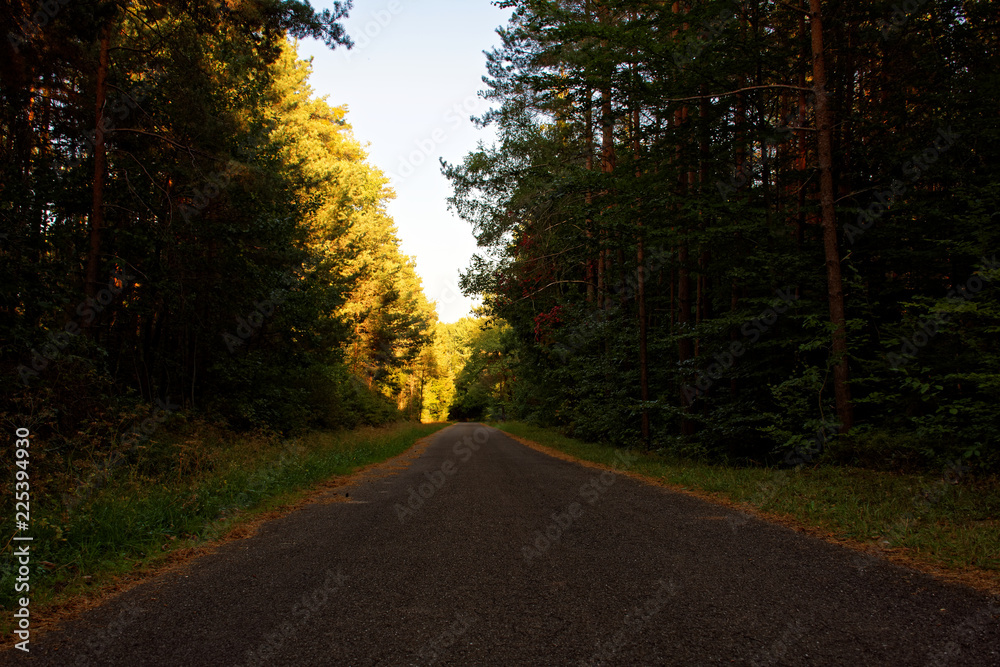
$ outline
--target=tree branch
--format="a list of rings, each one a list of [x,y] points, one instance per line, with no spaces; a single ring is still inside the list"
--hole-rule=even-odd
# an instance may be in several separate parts
[[[701,100],[734,95],[749,91],[763,89],[783,89],[812,92],[815,90],[811,87],[807,87],[781,84],[770,84],[768,85],[752,86],[731,91],[681,98],[671,98],[665,101],[671,102]]]

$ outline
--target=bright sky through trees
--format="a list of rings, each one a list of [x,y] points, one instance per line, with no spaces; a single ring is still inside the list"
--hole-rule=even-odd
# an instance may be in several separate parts
[[[468,118],[487,108],[476,92],[484,88],[485,59],[482,53],[499,42],[494,29],[506,23],[510,12],[493,7],[488,0],[356,0],[349,20],[343,22],[356,45],[350,52],[343,49],[332,51],[312,39],[300,43],[300,57],[314,57],[311,84],[319,96],[328,95],[330,104],[349,106],[348,120],[360,141],[369,143],[370,162],[389,175],[398,198],[388,208],[397,225],[403,252],[415,257],[428,299],[435,301],[441,322],[452,322],[467,314],[472,302],[457,290],[457,278],[477,246],[468,224],[447,211],[446,199],[451,193],[449,182],[440,174],[439,157],[455,162],[475,147],[478,140],[488,140],[492,135],[475,128]],[[320,2],[316,7],[325,9],[329,3]]]

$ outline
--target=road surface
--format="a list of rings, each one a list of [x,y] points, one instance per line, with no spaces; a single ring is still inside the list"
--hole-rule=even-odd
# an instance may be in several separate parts
[[[1000,606],[985,596],[728,509],[619,475],[549,457],[484,426],[461,423],[439,432],[407,466],[361,477],[297,511],[263,525],[255,536],[234,542],[137,587],[32,642],[30,658],[15,650],[0,654],[0,663],[41,665],[597,665],[1000,665]]]

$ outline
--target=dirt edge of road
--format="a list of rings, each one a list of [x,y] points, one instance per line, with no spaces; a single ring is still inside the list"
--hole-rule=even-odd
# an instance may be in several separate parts
[[[61,601],[32,611],[32,641],[89,610],[96,608],[136,587],[166,574],[181,570],[200,558],[213,553],[226,544],[254,536],[265,523],[283,517],[312,503],[349,502],[349,489],[359,484],[383,478],[408,467],[444,429],[442,429],[419,439],[404,452],[384,461],[367,465],[351,474],[333,477],[301,491],[288,503],[272,509],[248,513],[238,518],[225,534],[213,540],[175,549],[154,565],[123,574],[98,585],[86,594]],[[0,656],[14,647],[6,644],[0,648]]]
[[[826,530],[806,524],[791,516],[763,511],[748,505],[736,502],[722,495],[688,488],[634,472],[578,458],[555,449],[512,434],[497,428],[505,435],[529,448],[552,457],[602,471],[606,470],[630,477],[638,481],[736,510],[768,522],[777,524],[850,549],[868,558],[883,559],[895,564],[930,575],[944,581],[966,586],[980,592],[1000,597],[1000,573],[974,568],[948,568],[925,561],[912,555],[909,550],[901,548],[882,549],[870,544],[836,535]]]

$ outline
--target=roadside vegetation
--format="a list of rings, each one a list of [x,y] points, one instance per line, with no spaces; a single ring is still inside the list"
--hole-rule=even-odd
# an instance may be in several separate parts
[[[824,465],[801,465],[797,467],[734,466],[684,459],[665,453],[631,450],[633,463],[625,470],[673,487],[703,495],[797,525],[817,529],[825,538],[843,541],[866,552],[966,574],[1000,591],[1000,483],[996,476],[977,476],[951,468],[936,472],[897,473],[846,466]],[[508,433],[582,460],[622,469],[618,447],[572,439],[555,430],[519,422],[500,422],[490,424]]]
[[[450,386],[449,364],[436,356],[441,347],[436,308],[426,297],[413,259],[404,254],[387,207],[394,195],[387,176],[373,165],[349,125],[347,110],[316,95],[310,84],[311,64],[297,56],[297,39],[316,38],[335,49],[350,45],[342,26],[349,2],[319,12],[299,0],[251,1],[237,5],[177,3],[64,3],[46,14],[30,3],[13,3],[0,20],[0,162],[0,412],[0,425],[6,436],[0,499],[1,603],[11,609],[14,537],[31,538],[31,610],[90,590],[123,573],[152,566],[168,552],[218,537],[248,514],[266,509],[323,479],[393,455],[435,427],[413,424],[445,419]],[[30,432],[30,449],[15,449],[14,432]],[[31,508],[15,521],[15,492]]]
[[[455,384],[452,419],[488,420],[583,458],[610,461],[616,448],[642,452],[638,472],[783,516],[837,536],[950,567],[998,570],[1000,349],[999,125],[995,111],[1000,52],[994,2],[930,3],[927,10],[887,20],[885,2],[803,3],[593,3],[516,0],[500,46],[487,55],[486,97],[494,106],[480,118],[496,137],[444,169],[454,188],[450,204],[470,225],[481,248],[461,278],[465,294],[481,299],[482,324]]]
[[[485,97],[493,106],[480,120],[496,134],[445,171],[453,184],[452,206],[469,224],[480,245],[460,283],[496,331],[485,336],[456,400],[470,420],[485,414],[561,428],[573,437],[734,465],[766,464],[838,450],[837,464],[934,474],[956,460],[978,473],[1000,474],[997,406],[1000,402],[1000,125],[997,114],[1000,15],[992,2],[935,2],[888,25],[886,3],[636,2],[606,3],[516,0],[500,46],[488,54]]]
[[[309,494],[318,484],[403,453],[419,439],[447,425],[402,423],[337,432],[314,432],[298,437],[284,437],[260,431],[239,434],[200,422],[179,425],[146,442],[134,455],[119,461],[94,461],[80,484],[67,474],[52,474],[36,493],[32,509],[32,560],[41,566],[32,569],[31,581],[32,613],[76,596],[89,596],[122,576],[156,567],[183,549],[206,544],[223,537],[260,514],[293,503]],[[0,606],[13,610],[15,563],[8,557],[0,566]],[[35,464],[45,466],[60,455],[35,449]],[[3,626],[10,622],[10,612],[4,612]]]

